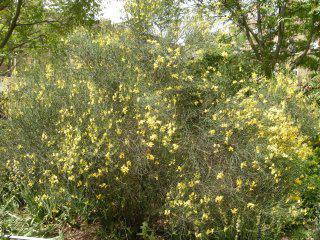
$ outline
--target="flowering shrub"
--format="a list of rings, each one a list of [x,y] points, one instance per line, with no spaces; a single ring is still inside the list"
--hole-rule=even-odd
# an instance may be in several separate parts
[[[7,113],[7,100],[3,93],[0,93],[0,118],[2,119],[6,117]]]
[[[128,29],[108,29],[107,33],[92,35],[80,28],[72,37],[62,40],[61,52],[46,57],[24,71],[23,76],[9,94],[9,119],[5,122],[4,133],[6,140],[1,143],[2,169],[9,171],[10,181],[20,186],[16,192],[33,212],[48,220],[56,218],[75,224],[97,218],[104,224],[125,231],[129,227],[135,235],[142,224],[157,230],[165,230],[170,237],[207,239],[212,238],[248,239],[260,236],[272,238],[279,235],[285,223],[308,210],[300,207],[301,197],[297,187],[303,179],[303,169],[312,151],[309,135],[316,131],[317,110],[309,106],[292,79],[281,75],[262,85],[254,73],[250,79],[229,79],[217,68],[207,63],[199,69],[199,60],[179,45],[153,39],[141,39]],[[221,57],[227,57],[223,51]]]
[[[169,72],[162,70],[164,64],[174,65],[175,57],[179,54],[179,50],[169,49],[167,58],[152,52],[158,49],[150,44],[145,46],[151,49],[139,49],[129,42],[130,34],[122,43],[121,35],[116,32],[102,37],[90,38],[89,34],[79,32],[65,43],[72,53],[60,56],[62,60],[39,62],[25,76],[10,94],[10,118],[5,129],[7,137],[4,153],[7,167],[12,174],[11,180],[22,185],[22,197],[28,200],[28,207],[33,207],[35,211],[50,218],[59,216],[72,222],[98,215],[103,219],[127,219],[128,225],[140,227],[141,219],[161,204],[161,197],[171,180],[168,175],[174,160],[172,155],[179,147],[174,141],[173,137],[176,131],[174,100],[165,93],[173,88],[166,84]],[[76,47],[77,42],[87,44],[85,52]],[[144,50],[148,53],[150,58],[143,60],[144,55],[138,53]],[[145,61],[141,68],[135,61]],[[128,70],[124,72],[117,68],[125,66]],[[149,75],[143,67],[150,69]],[[98,56],[96,51],[106,55]],[[98,66],[94,70],[92,64]],[[114,33],[113,39],[108,38]]]
[[[293,81],[279,74],[277,79],[272,80],[263,87],[257,89],[248,87],[241,89],[235,96],[222,98],[218,101],[203,103],[205,107],[196,131],[185,133],[190,141],[185,141],[181,146],[185,163],[177,169],[181,180],[167,193],[166,202],[166,207],[163,213],[166,222],[172,231],[172,235],[180,235],[184,232],[184,238],[216,239],[246,239],[261,238],[274,239],[279,237],[284,224],[306,213],[309,209],[301,207],[301,193],[298,189],[304,178],[304,168],[308,163],[312,150],[307,133],[311,132],[316,133],[317,129],[307,114],[298,116],[289,113],[294,109],[300,113],[306,110],[306,101],[301,93],[293,93],[299,90]],[[311,112],[316,113],[317,109],[314,105]]]

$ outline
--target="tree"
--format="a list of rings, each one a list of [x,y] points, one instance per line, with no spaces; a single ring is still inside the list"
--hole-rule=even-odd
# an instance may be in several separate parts
[[[319,59],[319,47],[316,42],[320,35],[320,8],[318,0],[248,0],[192,0],[191,2],[196,4],[197,8],[203,12],[210,18],[225,18],[227,22],[238,28],[244,35],[255,60],[259,63],[266,76],[271,76],[277,64],[289,61],[292,69],[300,65],[306,64],[310,67],[318,67],[317,61],[312,59]]]
[[[0,0],[0,66],[6,64],[10,69],[13,54],[19,52],[26,48],[36,48],[53,39],[54,37],[67,32],[75,26],[78,25],[90,24],[94,22],[94,17],[99,9],[98,0],[13,0]]]
[[[160,0],[156,1],[150,0],[126,0],[125,8],[127,15],[127,24],[136,32],[145,37],[168,37],[176,35],[176,30],[180,28],[182,19],[186,16],[181,5],[181,0]]]
[[[278,65],[285,64],[289,64],[293,70],[298,66],[305,66],[314,70],[319,68],[319,60],[320,54],[318,41],[320,36],[320,4],[318,0],[163,0],[159,1],[143,0],[129,0],[127,3],[127,12],[129,12],[130,22],[137,31],[163,36],[174,29],[182,30],[188,33],[188,23],[184,22],[189,16],[200,15],[211,24],[213,30],[223,22],[224,30],[224,35],[229,35],[230,42],[235,41],[241,45],[236,47],[243,54],[254,64],[260,67],[265,76],[270,77]],[[216,31],[217,34],[221,34],[221,31]]]

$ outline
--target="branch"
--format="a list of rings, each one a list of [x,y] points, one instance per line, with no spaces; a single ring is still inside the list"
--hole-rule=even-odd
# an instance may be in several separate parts
[[[4,38],[0,44],[0,49],[4,48],[7,43],[9,40],[16,26],[18,18],[19,18],[22,4],[23,2],[23,0],[18,0],[18,2],[15,14],[10,25],[7,33]]]
[[[29,39],[28,40],[17,45],[11,47],[10,50],[10,51],[14,51],[14,50],[22,47],[27,44],[28,44],[33,41],[43,37],[45,37],[45,35],[43,34],[41,34],[33,38]]]
[[[246,16],[244,14],[243,19],[243,25],[246,29],[254,38],[257,43],[258,44],[262,46],[263,44],[258,37],[249,26],[247,22]]]
[[[250,27],[248,23],[247,16],[244,12],[243,14],[243,9],[242,9],[240,4],[238,0],[236,0],[235,3],[236,6],[242,18],[242,22],[243,26],[247,29],[246,30],[250,32],[250,33],[253,37],[257,43],[258,45],[263,46],[263,43],[259,38],[253,31]]]
[[[14,51],[16,49],[20,48],[29,43],[29,41],[25,41],[27,42],[23,42],[17,45],[11,47],[10,50],[10,51]]]
[[[261,57],[258,50],[251,37],[250,32],[248,28],[245,28],[245,32],[247,39],[248,40],[250,45],[254,52],[258,60],[261,60]]]
[[[260,1],[257,6],[257,22],[258,32],[261,38],[263,34],[262,29],[262,20],[261,11],[260,6],[261,8]]]
[[[285,1],[285,3],[281,6],[279,8],[279,17],[280,17],[278,29],[278,36],[276,48],[275,52],[274,56],[275,55],[274,59],[276,60],[278,57],[280,53],[282,45],[284,34],[285,28],[285,24],[283,18],[284,20],[286,9],[286,5],[287,1]]]
[[[238,16],[237,15],[228,4],[227,1],[224,1],[224,4],[226,8],[230,11],[231,15],[234,19],[233,20],[238,23],[240,28],[242,28],[245,32],[247,40],[248,40],[251,47],[258,60],[261,60],[261,56],[257,47],[254,43],[252,37],[250,36],[254,36],[253,37],[259,46],[263,46],[263,45],[257,36],[252,30],[249,26],[247,22],[247,18],[246,14],[241,13],[242,11],[242,9],[239,2],[236,0],[235,2],[236,8],[237,6],[237,11],[239,11],[240,15],[240,17]]]
[[[0,11],[1,11],[7,8],[9,6],[7,5],[3,5],[1,6],[0,7]],[[1,66],[1,65],[0,64],[0,66]]]
[[[299,65],[304,59],[307,55],[310,49],[311,45],[313,41],[314,35],[320,30],[320,26],[319,24],[316,28],[315,25],[315,14],[313,14],[312,19],[311,27],[308,38],[307,39],[307,44],[305,49],[302,53],[294,62],[292,68],[293,69]]]
[[[46,23],[50,24],[53,23],[60,22],[56,20],[42,20],[44,21],[40,21],[29,23],[17,23],[16,26],[29,26],[41,24]]]
[[[0,68],[4,62],[5,58],[3,57],[1,57],[0,62]]]

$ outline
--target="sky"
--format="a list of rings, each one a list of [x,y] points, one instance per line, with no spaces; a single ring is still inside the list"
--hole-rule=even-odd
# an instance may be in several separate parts
[[[123,8],[124,6],[123,1],[119,0],[101,0],[102,4],[102,17],[108,19],[109,19],[114,22],[120,22],[123,15]]]

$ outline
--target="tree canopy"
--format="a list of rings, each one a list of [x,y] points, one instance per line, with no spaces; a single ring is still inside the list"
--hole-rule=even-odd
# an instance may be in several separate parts
[[[252,60],[258,64],[265,75],[271,76],[277,65],[282,64],[288,64],[293,68],[303,65],[316,70],[319,66],[319,51],[320,23],[320,5],[318,0],[273,0],[269,1],[253,0],[248,1],[240,0],[188,0],[170,1],[164,0],[153,3],[148,0],[130,0],[132,20],[141,26],[144,19],[144,26],[148,26],[149,32],[152,28],[154,33],[156,33],[155,29],[161,29],[163,33],[163,28],[176,24],[177,28],[186,28],[182,20],[188,16],[197,14],[211,23],[211,30],[215,30],[219,26],[224,28],[223,34],[228,36],[229,42],[243,38],[244,41],[236,42],[242,45],[236,47],[241,50],[241,54],[250,54]],[[185,10],[189,14],[184,14]]]
[[[10,69],[12,57],[16,52],[20,52],[26,48],[36,48],[53,39],[62,34],[66,34],[71,29],[76,26],[91,24],[95,21],[95,16],[99,8],[98,1],[94,0],[9,0],[1,0],[0,3],[0,52],[1,56],[0,61],[0,65],[5,63]]]

